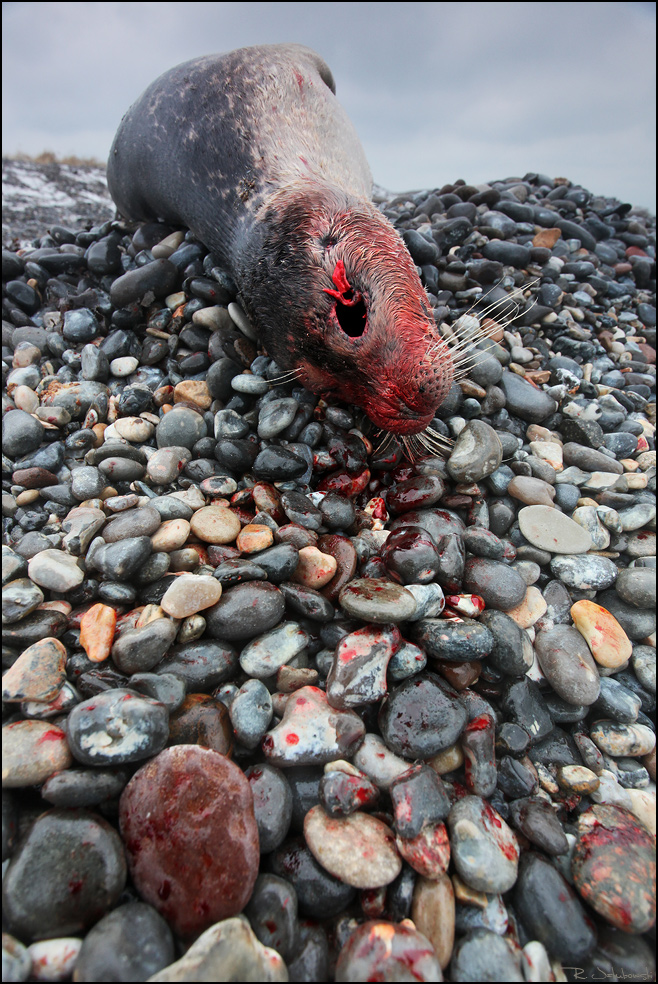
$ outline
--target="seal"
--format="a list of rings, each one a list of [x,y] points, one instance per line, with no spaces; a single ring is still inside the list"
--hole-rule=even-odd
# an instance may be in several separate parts
[[[373,179],[356,131],[336,98],[332,71],[314,50],[295,44],[257,46],[194,59],[168,71],[150,85],[123,118],[112,145],[107,172],[110,192],[122,217],[133,220],[158,220],[187,226],[236,280],[244,307],[261,342],[277,364],[313,392],[360,405],[375,425],[394,434],[413,435],[426,429],[455,378],[450,352],[436,329],[428,299],[412,259],[396,230],[370,200]]]

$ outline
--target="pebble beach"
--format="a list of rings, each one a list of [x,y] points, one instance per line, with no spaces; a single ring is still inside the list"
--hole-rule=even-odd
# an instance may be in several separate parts
[[[462,181],[396,196],[376,188],[375,201],[399,232],[420,272],[440,332],[466,367],[431,424],[438,454],[378,432],[358,407],[325,401],[303,389],[263,351],[229,275],[187,230],[154,223],[135,226],[116,221],[99,172],[86,199],[59,198],[60,219],[12,214],[3,230],[3,565],[3,981],[509,981],[654,980],[655,889],[656,389],[655,217],[558,177],[532,173],[475,186]],[[43,173],[25,165],[34,192]],[[82,183],[66,171],[69,191]]]

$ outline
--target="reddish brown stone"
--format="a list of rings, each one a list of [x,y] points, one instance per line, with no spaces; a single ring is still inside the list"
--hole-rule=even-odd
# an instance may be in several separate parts
[[[199,693],[187,695],[181,706],[169,717],[169,745],[199,745],[213,750],[223,755],[230,755],[232,748],[233,731],[228,710],[222,703],[209,695]]]
[[[634,816],[624,809],[605,804],[597,804],[580,815],[578,823],[578,837],[572,860],[572,872],[575,886],[590,906],[611,924],[626,932],[634,934],[644,933],[654,925],[656,912],[655,891],[655,840]]]
[[[197,745],[180,745],[164,750],[136,773],[123,792],[120,803],[120,826],[132,879],[141,897],[156,908],[169,923],[175,933],[186,939],[193,938],[214,923],[239,914],[250,898],[259,868],[259,837],[254,814],[251,788],[241,769],[223,755]]]
[[[336,602],[341,589],[352,579],[356,570],[357,562],[356,550],[351,540],[347,537],[337,534],[325,534],[318,540],[318,547],[324,553],[334,557],[337,563],[337,569],[332,579],[322,588],[322,594],[332,602]]]
[[[424,877],[431,880],[439,879],[447,871],[450,860],[450,843],[447,831],[444,823],[439,821],[426,825],[416,837],[407,840],[398,836],[395,841],[399,852],[412,868]]]
[[[45,468],[33,466],[29,468],[18,469],[12,473],[12,480],[14,484],[19,485],[27,489],[37,489],[52,485],[56,485],[58,482],[57,476]]]

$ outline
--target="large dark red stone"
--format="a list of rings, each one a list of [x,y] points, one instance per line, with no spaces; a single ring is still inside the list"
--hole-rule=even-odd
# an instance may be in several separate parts
[[[133,881],[142,898],[153,905],[170,924],[175,933],[184,938],[195,937],[212,924],[240,913],[250,898],[259,867],[259,841],[250,785],[240,768],[222,754],[197,745],[178,745],[164,750],[135,774],[122,794],[120,805],[120,825]]]

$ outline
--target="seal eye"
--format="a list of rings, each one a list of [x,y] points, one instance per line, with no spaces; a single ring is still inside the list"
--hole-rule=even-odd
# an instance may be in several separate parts
[[[332,235],[327,235],[322,239],[322,244],[325,249],[329,249],[337,244],[337,238]]]
[[[338,260],[332,278],[337,290],[325,289],[323,291],[336,299],[335,311],[337,320],[344,333],[353,338],[361,337],[367,329],[367,310],[361,293],[354,290],[347,279],[345,268],[342,260]]]

